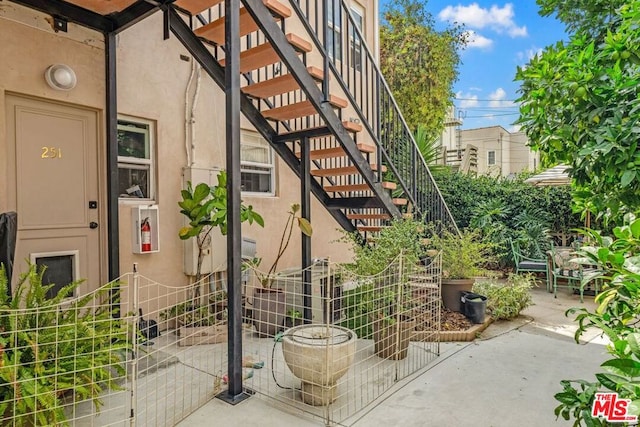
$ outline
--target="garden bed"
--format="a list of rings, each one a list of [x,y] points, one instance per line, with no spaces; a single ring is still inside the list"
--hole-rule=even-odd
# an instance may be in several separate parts
[[[441,330],[439,333],[439,342],[463,342],[472,341],[477,338],[478,334],[486,329],[494,320],[489,316],[486,316],[484,323],[480,324],[474,324],[467,319],[462,313],[442,309],[441,316]],[[416,340],[421,341],[431,341],[435,338],[433,332],[419,331],[415,333]]]

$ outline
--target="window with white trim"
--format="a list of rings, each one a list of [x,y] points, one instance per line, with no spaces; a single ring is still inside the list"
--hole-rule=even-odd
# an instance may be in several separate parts
[[[488,166],[491,166],[496,165],[496,152],[493,150],[487,152],[487,162]]]
[[[275,167],[273,151],[266,141],[256,134],[248,132],[241,132],[241,189],[243,193],[266,195],[275,196]]]
[[[341,29],[342,25],[341,4],[341,0],[327,0],[326,3],[327,7],[328,21],[327,46],[325,46],[328,52],[330,58],[336,60],[336,59],[340,60],[342,55],[342,46]]]
[[[121,117],[118,121],[117,131],[118,153],[119,195],[120,199],[134,199],[153,200],[155,196],[155,157],[154,153],[155,147],[154,137],[155,133],[155,124],[151,121],[135,118]]]
[[[360,71],[362,67],[362,39],[352,27],[350,30],[350,66],[354,68],[358,71]],[[355,24],[362,35],[364,36],[364,8],[355,2],[351,7],[350,11],[354,19]]]

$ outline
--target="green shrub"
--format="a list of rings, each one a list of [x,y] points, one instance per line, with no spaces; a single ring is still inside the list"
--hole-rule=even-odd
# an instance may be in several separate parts
[[[30,265],[28,271],[20,276],[12,298],[8,294],[8,283],[4,268],[0,264],[0,424],[13,426],[52,425],[68,425],[64,409],[70,398],[73,403],[92,399],[97,411],[102,406],[100,395],[107,390],[121,390],[115,379],[125,377],[126,371],[123,365],[123,357],[130,348],[131,331],[126,322],[116,318],[118,313],[108,301],[112,297],[114,284],[84,297],[66,301],[81,282],[75,282],[63,287],[56,297],[47,300],[46,293],[54,285],[43,285],[42,280],[44,268],[38,271],[35,265]]]
[[[473,284],[472,291],[476,293],[487,297],[487,309],[494,319],[512,319],[518,316],[520,312],[528,307],[532,304],[532,298],[530,292],[535,283],[535,277],[532,275],[520,275],[512,274],[506,283],[496,283],[491,281]]]

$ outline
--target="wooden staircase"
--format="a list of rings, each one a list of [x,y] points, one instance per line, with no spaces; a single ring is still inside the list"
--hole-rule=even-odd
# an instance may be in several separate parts
[[[244,0],[240,12],[240,32],[244,48],[240,53],[240,70],[244,78],[240,89],[243,97],[242,112],[296,173],[300,171],[300,160],[303,144],[309,144],[311,164],[312,192],[346,230],[364,233],[376,233],[393,218],[400,218],[408,200],[401,198],[392,198],[391,193],[398,185],[392,180],[383,180],[389,168],[380,162],[380,153],[373,140],[363,137],[358,141],[364,127],[356,121],[343,119],[343,112],[350,110],[351,105],[337,85],[327,84],[332,80],[325,63],[314,50],[307,34],[284,33],[283,28],[293,27],[284,23],[292,18],[292,11],[288,5],[277,0]],[[167,9],[171,16],[172,30],[219,85],[224,89],[222,76],[225,62],[224,54],[219,48],[224,46],[225,28],[222,0],[178,0]],[[208,15],[214,16],[211,21],[195,28],[188,27],[191,34],[179,25],[201,21]],[[328,93],[321,90],[323,82],[329,86]],[[201,42],[202,47],[193,45],[194,37]],[[182,20],[179,24],[172,20],[178,17]]]

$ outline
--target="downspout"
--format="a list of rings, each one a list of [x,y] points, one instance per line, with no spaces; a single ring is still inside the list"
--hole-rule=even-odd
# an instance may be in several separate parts
[[[191,65],[191,71],[187,85],[185,91],[185,99],[184,120],[185,142],[186,157],[187,161],[186,164],[188,168],[192,166],[191,154],[193,142],[190,138],[190,131],[189,104],[189,94],[194,75],[195,75],[195,60],[192,60]]]
[[[191,154],[192,164],[196,162],[196,142],[195,113],[198,101],[201,84],[201,68],[200,64],[196,63],[195,67],[196,77],[196,85],[192,101],[189,123],[190,123],[191,145]]]

